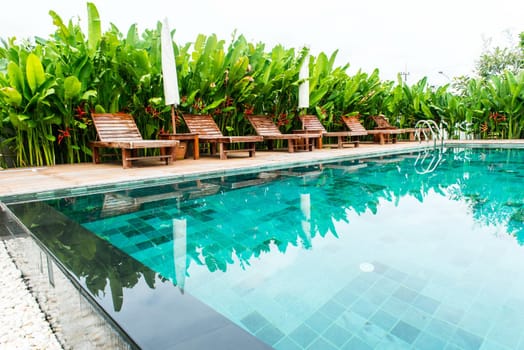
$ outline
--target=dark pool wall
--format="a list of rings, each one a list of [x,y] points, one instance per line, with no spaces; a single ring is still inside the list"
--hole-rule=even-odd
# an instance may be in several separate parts
[[[30,236],[26,230],[2,203],[0,203],[0,239],[5,239],[7,248],[15,263],[27,280],[40,307],[49,318],[51,324],[61,344],[67,349],[132,349],[137,348],[132,342],[114,328],[111,324],[87,298],[85,294],[78,289],[58,266],[53,257],[48,253]]]

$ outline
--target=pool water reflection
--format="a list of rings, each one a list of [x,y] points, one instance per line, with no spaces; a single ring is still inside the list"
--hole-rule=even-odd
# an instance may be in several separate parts
[[[48,201],[43,208],[52,207],[79,225],[74,231],[70,226],[44,230],[59,253],[64,246],[98,265],[89,269],[69,255],[65,258],[94,295],[111,294],[111,300],[100,297],[114,315],[137,305],[126,305],[133,289],[169,289],[162,297],[167,305],[175,293],[179,305],[191,297],[207,305],[276,349],[433,348],[457,347],[463,349],[524,347],[520,330],[524,328],[524,273],[520,268],[524,262],[524,154],[523,150],[467,149],[449,149],[443,154],[429,155],[438,165],[425,168],[420,153],[333,163],[168,185],[151,188]],[[11,208],[25,222],[49,219],[49,209],[35,210],[37,204],[29,203]],[[177,292],[163,286],[167,283],[176,286]]]

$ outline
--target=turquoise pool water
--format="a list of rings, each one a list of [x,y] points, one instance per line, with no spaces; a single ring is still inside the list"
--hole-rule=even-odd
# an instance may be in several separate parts
[[[51,201],[47,203],[176,286],[180,293],[193,296],[274,348],[281,349],[524,349],[524,248],[524,150],[492,149],[448,149],[445,153],[413,154],[331,163],[169,185]],[[112,297],[113,309],[121,309],[127,300]],[[128,280],[121,289],[134,288]]]

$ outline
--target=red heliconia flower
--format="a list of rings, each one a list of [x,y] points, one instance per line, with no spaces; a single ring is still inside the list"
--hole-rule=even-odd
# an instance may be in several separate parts
[[[506,116],[498,112],[490,112],[489,118],[494,120],[495,123],[497,123],[501,122],[506,121]]]
[[[278,120],[277,125],[280,126],[289,124],[290,120],[287,118],[287,114],[285,113],[281,113],[278,118]]]
[[[57,141],[59,145],[60,145],[62,141],[65,137],[69,137],[71,136],[69,131],[72,130],[68,127],[67,126],[66,130],[62,130],[58,129],[59,133],[57,137]]]
[[[225,102],[225,106],[228,107],[232,106],[234,102],[234,99],[229,96],[227,96]]]
[[[244,108],[245,108],[244,113],[247,115],[253,115],[254,113],[254,107],[249,105],[245,105]]]
[[[76,118],[84,120],[87,113],[84,109],[83,106],[80,105],[75,108],[75,116]]]
[[[153,106],[150,105],[145,108],[145,112],[149,114],[154,118],[159,118],[160,116],[160,112],[156,110]]]

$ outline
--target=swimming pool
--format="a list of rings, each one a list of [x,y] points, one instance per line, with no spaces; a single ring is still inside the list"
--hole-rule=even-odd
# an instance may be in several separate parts
[[[449,149],[444,153],[419,153],[338,162],[130,190],[40,202],[9,205],[11,210],[48,246],[117,322],[145,349],[187,344],[205,327],[209,336],[216,327],[231,322],[240,328],[233,335],[248,340],[242,329],[276,349],[461,348],[524,348],[520,330],[524,328],[524,274],[520,268],[524,260],[522,248],[524,241],[524,149]]]

